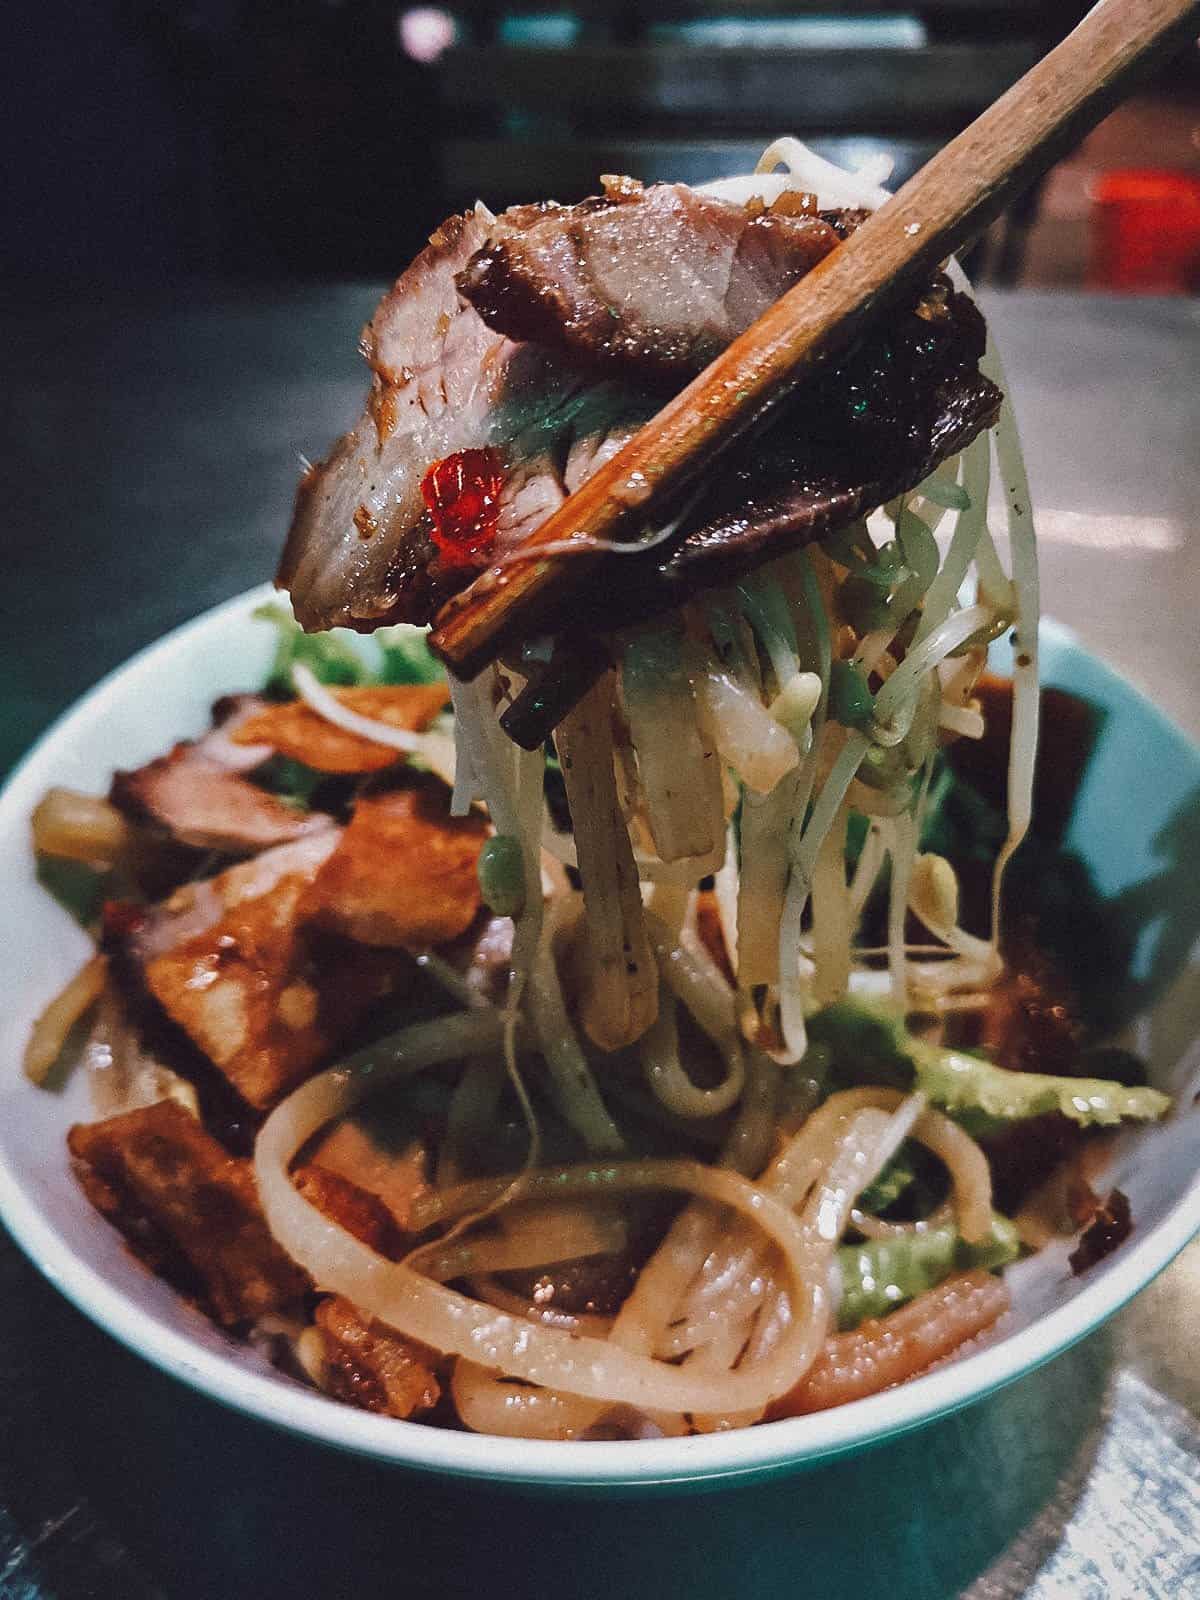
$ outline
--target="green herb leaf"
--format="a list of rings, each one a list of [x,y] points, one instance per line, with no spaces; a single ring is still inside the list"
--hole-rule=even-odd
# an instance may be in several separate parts
[[[1148,1087],[1127,1087],[1116,1080],[1051,1075],[1009,1070],[977,1056],[939,1046],[911,1037],[898,1019],[884,1009],[854,1001],[840,1001],[816,1013],[808,1023],[809,1040],[826,1045],[833,1053],[833,1078],[837,1084],[881,1084],[923,1092],[932,1103],[952,1115],[975,1119],[982,1117],[1006,1123],[1056,1112],[1083,1126],[1112,1126],[1124,1120],[1157,1120],[1171,1107],[1169,1097]]]
[[[445,675],[443,668],[429,650],[426,631],[407,625],[398,625],[377,630],[374,637],[382,655],[379,682],[386,684],[424,684],[442,681]]]
[[[994,1213],[990,1236],[976,1244],[967,1244],[952,1223],[894,1239],[875,1239],[839,1248],[836,1256],[842,1291],[837,1323],[842,1330],[852,1329],[869,1317],[880,1317],[940,1283],[954,1271],[974,1268],[995,1271],[1017,1259],[1021,1249],[1016,1229],[1007,1218]]]
[[[350,643],[336,632],[306,634],[293,619],[285,607],[275,602],[267,602],[254,610],[253,618],[273,624],[278,634],[277,649],[265,687],[268,692],[290,695],[294,693],[292,670],[297,663],[305,664],[321,683],[334,686],[354,686],[369,681],[370,674],[362,658]]]

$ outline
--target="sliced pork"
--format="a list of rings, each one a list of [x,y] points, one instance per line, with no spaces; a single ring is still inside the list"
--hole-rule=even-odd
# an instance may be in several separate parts
[[[124,1235],[141,1260],[194,1298],[222,1325],[235,1326],[300,1303],[309,1287],[307,1277],[273,1240],[261,1208],[250,1161],[231,1156],[194,1116],[170,1099],[99,1122],[73,1126],[67,1142],[87,1198]]]
[[[521,543],[565,497],[564,473],[572,452],[583,444],[591,461],[614,426],[622,442],[655,409],[652,401],[621,381],[595,381],[552,352],[496,334],[458,294],[455,278],[488,240],[493,219],[483,210],[449,219],[388,293],[363,335],[361,347],[373,374],[365,413],[323,464],[305,475],[277,580],[290,593],[297,618],[310,630],[345,624],[367,632],[388,621],[424,621],[473,574],[473,567],[446,560],[434,541],[421,483],[431,467],[460,451],[490,447],[500,452],[506,467],[495,538],[500,548]]]
[[[715,199],[673,184],[646,189],[625,183],[577,207],[522,207],[494,219],[481,211],[446,222],[385,299],[363,338],[373,374],[368,407],[356,427],[302,483],[279,577],[306,628],[352,625],[366,631],[394,619],[423,622],[479,572],[519,545],[677,389],[859,224],[862,213],[787,214]],[[844,526],[873,506],[910,487],[995,417],[1001,395],[978,371],[983,323],[972,306],[941,280],[779,413],[768,430],[725,456],[716,487],[668,557],[624,562],[589,594],[589,608],[607,627],[678,604],[681,595]],[[478,538],[449,538],[473,517]],[[461,504],[445,505],[445,481],[457,485]]]
[[[986,326],[974,304],[940,277],[915,306],[895,314],[834,368],[802,388],[764,435],[735,447],[724,460],[712,493],[694,516],[683,538],[658,567],[668,582],[692,587],[724,580],[790,547],[824,537],[920,482],[942,460],[965,447],[981,429],[996,422],[1002,395],[977,369],[986,345]]]
[[[317,927],[329,929],[365,945],[418,951],[459,938],[472,926],[482,902],[476,862],[489,830],[480,816],[450,817],[447,790],[433,779],[414,786],[360,798],[338,846],[319,869],[300,906],[300,915]]]
[[[132,927],[118,956],[159,1008],[248,1105],[260,1111],[268,1109],[334,1052],[377,1002],[411,982],[412,967],[394,952],[368,950],[306,927],[300,904],[342,835],[332,826],[326,835],[274,850],[214,878],[186,887]]]
[[[323,832],[334,825],[326,813],[300,813],[218,760],[197,745],[186,741],[139,769],[115,773],[110,792],[111,802],[131,819],[153,823],[180,844],[230,855],[246,855]]]
[[[416,1417],[431,1410],[442,1394],[437,1372],[445,1363],[438,1353],[408,1339],[378,1321],[360,1313],[352,1303],[340,1296],[323,1300],[316,1310],[316,1324],[322,1339],[324,1362],[322,1385],[333,1397],[363,1409],[402,1418]]]
[[[490,327],[513,338],[565,349],[583,362],[605,370],[631,374],[636,381],[663,380],[675,387],[696,374],[840,242],[833,226],[813,211],[792,215],[720,201],[679,184],[643,188],[628,184],[610,186],[609,199],[579,206],[549,208],[533,222],[517,226],[500,217],[489,240],[458,277],[459,290]]]

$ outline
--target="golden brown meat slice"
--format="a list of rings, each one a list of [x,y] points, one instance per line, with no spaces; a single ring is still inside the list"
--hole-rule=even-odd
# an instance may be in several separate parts
[[[390,1211],[378,1195],[318,1162],[310,1162],[293,1174],[295,1188],[307,1201],[324,1215],[380,1254],[396,1260],[404,1253],[405,1243],[403,1235]]]
[[[302,918],[365,944],[419,950],[455,939],[469,928],[482,904],[477,875],[478,854],[487,836],[486,824],[476,815],[456,819],[449,816],[447,790],[432,780],[406,788],[361,798],[338,846],[319,871],[301,906]]]
[[[311,1153],[311,1165],[334,1177],[344,1179],[380,1203],[401,1233],[411,1230],[413,1206],[430,1191],[430,1145],[420,1132],[396,1139],[393,1130],[381,1138],[351,1115],[338,1121],[320,1135]],[[334,1212],[335,1220],[344,1220]]]
[[[315,1323],[322,1336],[325,1359],[324,1388],[337,1399],[371,1411],[408,1419],[431,1410],[442,1392],[435,1368],[440,1358],[434,1352],[373,1319],[364,1318],[347,1299],[336,1297],[324,1300],[317,1308]]]
[[[142,971],[147,990],[252,1107],[268,1109],[334,1051],[371,1006],[403,985],[412,973],[407,963],[391,952],[362,950],[335,936],[312,935],[303,925],[301,902],[318,873],[322,853],[314,850],[299,868],[272,882],[258,895],[241,895],[219,879],[195,887],[207,899],[214,891],[223,910],[200,930],[161,949],[145,960]],[[242,869],[241,889],[256,887],[254,877]]]
[[[155,1270],[192,1294],[218,1322],[230,1327],[296,1304],[308,1290],[308,1278],[274,1241],[262,1212],[250,1162],[232,1156],[176,1101],[163,1101],[98,1123],[74,1125],[67,1141],[81,1183],[91,1203],[124,1234],[137,1254]]]
[[[341,774],[363,774],[382,770],[402,759],[400,752],[332,724],[299,700],[266,705],[240,723],[231,736],[235,745],[268,746],[277,753],[322,772]],[[356,687],[331,691],[350,712],[394,728],[414,732],[424,731],[448,702],[446,684],[412,684]]]
[[[840,242],[835,226],[812,211],[796,214],[779,205],[752,209],[674,183],[646,188],[630,179],[606,182],[606,195],[573,207],[547,206],[531,219],[523,210],[497,218],[486,243],[457,277],[459,291],[491,328],[512,338],[565,349],[582,362],[606,371],[627,372],[639,380],[681,382],[693,377]]]

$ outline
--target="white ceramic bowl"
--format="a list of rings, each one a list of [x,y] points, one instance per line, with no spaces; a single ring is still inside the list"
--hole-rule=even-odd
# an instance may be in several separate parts
[[[1200,1110],[1191,1105],[1167,1124],[1126,1138],[1116,1158],[1113,1177],[1131,1197],[1136,1232],[1113,1256],[1079,1280],[1069,1275],[1063,1250],[1052,1250],[1009,1271],[1015,1306],[1005,1334],[979,1352],[900,1388],[830,1412],[721,1435],[677,1440],[559,1444],[490,1438],[399,1422],[339,1405],[279,1374],[247,1347],[229,1340],[129,1258],[115,1232],[87,1204],[69,1172],[64,1134],[71,1121],[93,1117],[79,1074],[54,1093],[29,1086],[19,1068],[30,1021],[88,954],[86,937],[35,882],[28,818],[45,787],[58,783],[102,792],[115,765],[136,765],[206,724],[209,703],[221,693],[262,684],[273,648],[273,631],[250,619],[266,589],[232,600],[163,639],[98,685],[43,738],[0,795],[0,1214],[33,1263],[88,1316],[160,1368],[244,1413],[337,1447],[433,1472],[546,1486],[661,1485],[759,1477],[858,1449],[961,1408],[1045,1361],[1089,1332],[1152,1279],[1200,1227]],[[1185,1050],[1200,1031],[1200,996],[1187,960],[1200,924],[1200,903],[1184,840],[1195,837],[1200,800],[1200,753],[1135,692],[1083,651],[1063,629],[1044,629],[1046,680],[1074,687],[1104,711],[1102,733],[1077,804],[1070,841],[1085,854],[1104,894],[1124,897],[1145,928],[1136,969],[1160,995],[1138,1038],[1157,1085],[1180,1092],[1196,1066]]]

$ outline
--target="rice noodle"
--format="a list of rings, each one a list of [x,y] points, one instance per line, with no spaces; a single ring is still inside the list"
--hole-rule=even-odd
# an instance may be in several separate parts
[[[659,858],[666,864],[713,853],[724,834],[719,765],[715,751],[701,737],[691,683],[684,668],[681,632],[668,628],[641,630],[626,641],[621,661],[620,684],[622,702],[637,760],[638,775],[647,820]]]
[[[548,1072],[550,1086],[560,1113],[593,1153],[615,1153],[625,1148],[625,1142],[605,1105],[594,1076],[570,1020],[555,961],[554,938],[560,908],[552,904],[547,921],[546,937],[535,955],[529,977],[528,988],[532,1018]]]
[[[657,1012],[657,969],[646,933],[636,868],[626,827],[618,805],[612,761],[612,677],[608,674],[595,684],[558,726],[555,736],[574,825],[587,914],[584,941],[587,966],[579,1010],[586,1033],[603,1049],[612,1051],[638,1039],[653,1022]]]
[[[848,1222],[851,1207],[861,1190],[876,1177],[893,1145],[885,1139],[891,1118],[870,1104],[856,1106],[820,1123],[820,1159],[813,1166],[813,1180],[800,1194],[792,1184],[793,1172],[786,1164],[775,1163],[760,1182],[763,1193],[772,1195],[793,1211],[803,1206],[801,1224],[822,1242],[822,1268],[827,1274],[833,1253]],[[760,1245],[740,1228],[733,1241],[710,1257],[686,1306],[683,1320],[671,1327],[658,1349],[671,1357],[711,1342],[758,1308],[773,1286]]]
[[[701,942],[694,935],[682,930],[676,939],[656,916],[647,917],[647,931],[667,984],[721,1053],[726,1062],[727,1079],[736,1078],[736,1092],[728,1091],[730,1104],[738,1097],[744,1077],[744,1060],[737,1026],[733,992]]]
[[[748,1046],[745,1051],[746,1078],[736,1117],[719,1156],[722,1164],[744,1175],[754,1175],[762,1170],[775,1136],[775,1116],[779,1095],[781,1074],[777,1063],[764,1051]]]
[[[484,1274],[540,1267],[595,1255],[613,1255],[625,1248],[628,1233],[624,1222],[610,1212],[580,1207],[537,1207],[530,1215],[526,1206],[516,1205],[500,1213],[501,1231],[487,1234],[459,1235],[448,1245],[433,1244],[411,1254],[408,1260],[431,1278],[442,1281]]]
[[[898,1239],[928,1233],[953,1220],[953,1206],[947,1202],[935,1208],[927,1218],[906,1222],[899,1222],[881,1218],[855,1207],[850,1214],[854,1229],[868,1239]]]
[[[942,1160],[950,1173],[959,1230],[972,1243],[989,1235],[992,1220],[990,1168],[979,1146],[950,1119],[923,1105],[922,1097],[880,1088],[862,1088],[835,1093],[812,1115],[761,1176],[759,1186],[793,1210],[803,1205],[836,1244],[858,1196],[875,1178],[906,1136],[918,1140]],[[725,1240],[704,1264],[679,1325],[673,1327],[658,1353],[677,1356],[713,1335],[714,1319],[744,1313],[763,1301],[768,1289],[761,1250],[744,1230]],[[867,1123],[855,1124],[864,1114],[870,1114]]]
[[[649,1354],[659,1345],[685,1289],[698,1272],[717,1237],[722,1219],[710,1206],[693,1204],[677,1217],[659,1247],[638,1278],[613,1327],[613,1337],[638,1353]],[[778,1067],[763,1053],[751,1050],[748,1054],[746,1086],[736,1119],[718,1159],[725,1166],[741,1174],[760,1171],[771,1139],[779,1081]]]
[[[729,1109],[741,1095],[745,1074],[741,1045],[734,1034],[731,1039],[732,1047],[727,1058],[727,1074],[720,1084],[710,1088],[700,1088],[689,1077],[680,1059],[675,999],[669,996],[660,1002],[659,1016],[640,1042],[643,1068],[647,1083],[654,1094],[668,1110],[680,1117],[704,1118],[717,1115]]]
[[[480,1274],[469,1279],[472,1291],[480,1300],[521,1317],[574,1332],[586,1333],[598,1338],[608,1337],[613,1317],[593,1313],[564,1311],[552,1299],[540,1304],[507,1288],[490,1275]]]
[[[666,862],[634,849],[634,859],[639,879],[643,882],[677,885],[690,889],[701,879],[720,871],[725,861],[725,840],[723,832],[715,849],[709,855]],[[557,862],[578,870],[578,855],[573,837],[559,833],[544,815],[541,839],[542,849]]]
[[[577,1439],[595,1424],[599,1412],[595,1402],[545,1387],[519,1386],[504,1379],[498,1372],[460,1357],[455,1363],[450,1389],[461,1421],[473,1431],[519,1438],[563,1440]]]
[[[273,1234],[322,1289],[347,1296],[361,1310],[429,1346],[539,1385],[607,1403],[621,1402],[649,1410],[712,1411],[760,1406],[793,1386],[816,1353],[828,1314],[828,1292],[814,1273],[820,1244],[784,1207],[735,1174],[687,1161],[672,1160],[550,1170],[530,1175],[528,1193],[546,1192],[558,1197],[676,1190],[730,1207],[758,1226],[780,1251],[792,1304],[800,1313],[775,1353],[754,1367],[708,1379],[630,1352],[615,1342],[568,1334],[508,1315],[433,1282],[405,1263],[389,1262],[310,1206],[289,1181],[288,1164],[307,1139],[374,1089],[462,1049],[464,1031],[477,1047],[479,1024],[490,1019],[480,1014],[450,1019],[461,1027],[450,1031],[445,1020],[415,1027],[393,1045],[392,1060],[366,1073],[342,1067],[321,1074],[298,1089],[270,1115],[255,1144],[255,1169],[262,1203]]]

